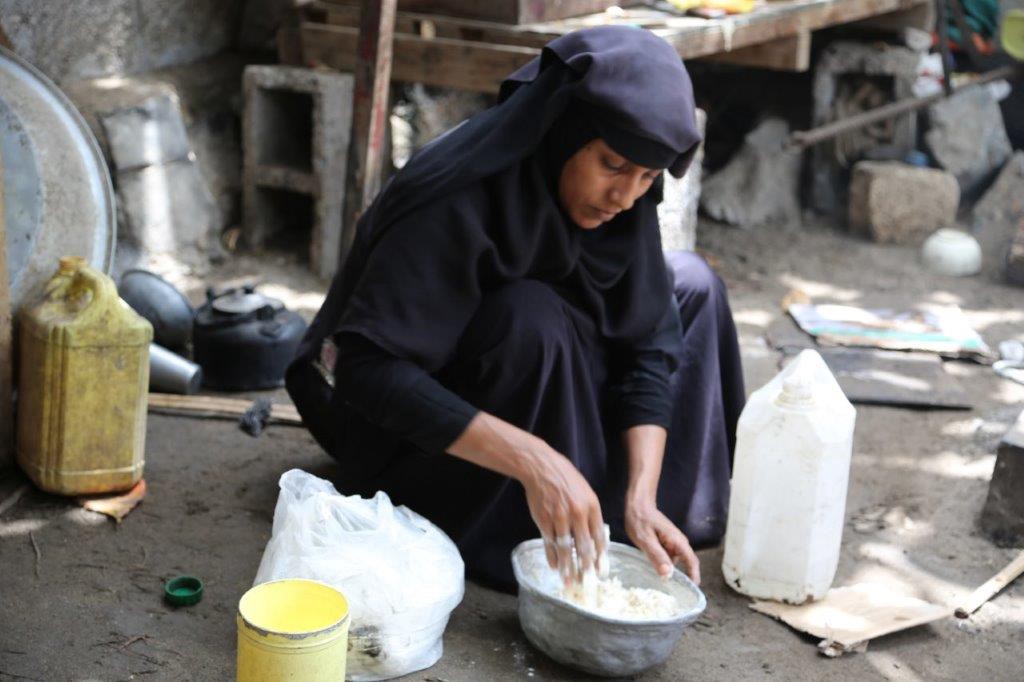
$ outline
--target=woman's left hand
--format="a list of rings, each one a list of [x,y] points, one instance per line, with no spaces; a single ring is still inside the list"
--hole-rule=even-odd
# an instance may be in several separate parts
[[[700,585],[700,573],[699,560],[685,535],[652,503],[635,503],[627,503],[625,514],[625,530],[634,545],[645,553],[659,574],[666,577],[671,574],[674,564],[678,562],[694,583]]]

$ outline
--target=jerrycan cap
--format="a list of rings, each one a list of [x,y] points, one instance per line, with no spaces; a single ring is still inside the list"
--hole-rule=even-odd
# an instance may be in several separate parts
[[[813,381],[809,371],[804,365],[796,368],[789,376],[784,377],[782,384],[782,389],[776,401],[779,405],[798,408],[811,408],[815,402]]]

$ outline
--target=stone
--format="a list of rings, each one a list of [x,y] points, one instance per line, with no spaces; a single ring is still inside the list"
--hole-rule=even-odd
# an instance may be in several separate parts
[[[1024,544],[1024,456],[1024,411],[1018,417],[1015,423],[1003,438],[998,447],[996,461],[980,520],[981,529],[1000,546],[1019,547]]]
[[[955,175],[965,195],[972,195],[985,184],[1012,154],[1012,148],[1006,132],[999,105],[988,88],[974,87],[957,93],[928,107],[929,128],[924,137],[926,145],[939,166]]]
[[[132,267],[144,266],[160,256],[172,255],[180,262],[193,265],[202,270],[211,254],[219,249],[217,227],[220,219],[217,206],[197,166],[188,159],[116,173],[115,181],[119,202],[119,236],[116,273]]]
[[[163,93],[147,98],[136,106],[122,108],[98,114],[105,133],[111,161],[117,170],[131,170],[153,165],[189,159],[190,145],[176,94],[172,93]]]
[[[114,170],[114,179],[119,201],[119,242],[114,274],[130,267],[146,267],[155,262],[173,265],[173,270],[203,272],[222,254],[218,236],[228,224],[238,221],[241,213],[241,145],[237,130],[241,98],[242,59],[229,53],[206,61],[135,75],[79,81],[64,88],[89,125]],[[170,191],[183,191],[181,197],[172,195],[170,201],[195,207],[194,220],[175,214],[169,216],[163,201],[156,199],[156,187],[163,181]],[[178,230],[178,234],[160,235],[159,229]],[[173,166],[162,172],[150,169],[169,164]],[[198,173],[182,169],[186,165],[193,165]],[[214,214],[209,212],[211,196]]]
[[[703,181],[700,203],[701,208],[712,218],[735,225],[746,227],[778,222],[798,221],[800,217],[798,190],[802,154],[784,147],[789,135],[789,125],[779,118],[768,118],[749,134],[738,152],[722,169]]]
[[[313,271],[325,278],[331,277],[337,268],[341,245],[347,159],[351,120],[353,77],[349,74],[282,66],[250,66],[245,69],[243,83],[245,105],[243,121],[244,152],[243,175],[243,216],[246,238],[251,246],[261,249],[276,233],[310,231],[310,261]]]
[[[938,229],[955,224],[960,192],[956,179],[949,173],[935,169],[915,167],[897,162],[862,161],[854,165],[849,192],[849,223],[852,231],[865,235],[879,243],[920,244],[929,235]]]
[[[675,178],[668,172],[663,173],[663,200],[658,206],[658,214],[661,234],[662,246],[665,251],[676,250],[686,250],[691,251],[695,248],[699,202],[701,194],[701,182],[704,145],[702,140],[688,170],[682,178]],[[696,109],[697,125],[703,138],[706,126],[707,116],[702,109]]]
[[[814,69],[812,122],[814,126],[821,126],[892,101],[911,97],[921,55],[916,50],[879,43],[865,43],[846,41],[835,41],[828,45],[816,60]],[[890,157],[901,158],[916,146],[918,118],[916,112],[909,112],[883,123],[849,131],[810,149],[809,203],[815,210],[829,214],[839,213],[845,207],[850,164],[859,160],[873,147],[885,146]]]
[[[1024,220],[1023,218],[1018,226],[1016,235],[1012,241],[1008,250],[1007,254],[1004,274],[1007,281],[1018,286],[1024,286]]]
[[[983,256],[983,269],[991,279],[1001,279],[1008,249],[1017,227],[1024,217],[1024,151],[1016,151],[1005,164],[994,182],[972,209],[971,218],[972,233],[981,245]]]

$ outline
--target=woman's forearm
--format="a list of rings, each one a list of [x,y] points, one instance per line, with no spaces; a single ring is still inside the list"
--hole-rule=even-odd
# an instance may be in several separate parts
[[[478,465],[522,482],[535,467],[534,462],[540,439],[533,435],[493,415],[480,411],[470,422],[466,429],[447,449],[450,454]]]
[[[628,480],[626,498],[627,506],[637,503],[644,504],[655,504],[658,485],[667,437],[667,430],[661,426],[651,425],[638,425],[624,431],[624,442],[628,459]]]

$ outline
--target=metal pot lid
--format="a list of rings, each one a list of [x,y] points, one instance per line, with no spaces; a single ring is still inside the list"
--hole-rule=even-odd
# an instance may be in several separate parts
[[[244,315],[252,313],[264,307],[269,306],[276,310],[283,309],[283,304],[280,300],[268,297],[256,292],[237,290],[214,298],[210,303],[211,308],[215,311],[223,314]]]
[[[10,51],[0,47],[0,154],[3,160],[4,213],[12,307],[16,309],[34,298],[54,273],[60,256],[81,255],[95,268],[108,272],[112,264],[116,238],[115,199],[107,166],[94,137],[79,113],[67,98],[49,79],[28,63]]]

